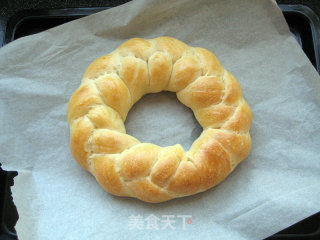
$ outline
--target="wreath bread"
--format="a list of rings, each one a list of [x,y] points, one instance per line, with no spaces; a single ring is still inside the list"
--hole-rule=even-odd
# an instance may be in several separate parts
[[[138,38],[131,39],[125,42],[112,52],[95,60],[88,68],[84,75],[80,86],[74,93],[69,102],[67,112],[70,129],[70,146],[73,157],[85,169],[94,175],[99,184],[109,193],[119,196],[127,196],[134,197],[147,202],[161,202],[202,192],[216,185],[226,178],[241,161],[246,158],[250,151],[251,141],[249,131],[252,119],[252,114],[250,108],[242,95],[240,84],[230,73],[225,70],[213,53],[203,48],[191,47],[176,39],[169,37],[161,37],[149,40]],[[192,109],[196,118],[203,129],[202,134],[194,142],[187,153],[180,144],[172,146],[162,147],[149,143],[143,143],[126,133],[124,123],[131,108],[144,94],[168,91],[175,92],[180,102]]]

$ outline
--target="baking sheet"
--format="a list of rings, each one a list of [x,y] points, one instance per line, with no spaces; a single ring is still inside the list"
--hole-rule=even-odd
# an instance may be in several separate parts
[[[137,0],[55,28],[45,32],[19,39],[0,49],[0,159],[5,170],[19,170],[13,189],[13,198],[20,214],[16,227],[19,239],[168,239],[173,237],[183,239],[262,239],[320,210],[320,156],[319,152],[320,132],[320,77],[291,35],[283,17],[275,2],[270,0],[245,0],[194,1],[190,0],[158,1]],[[84,70],[94,59],[111,51],[124,41],[132,37],[152,38],[165,35],[175,37],[190,45],[204,47],[214,52],[227,70],[234,74],[241,83],[244,95],[253,110],[253,122],[251,132],[253,141],[251,153],[223,183],[212,189],[196,195],[159,204],[148,204],[135,199],[114,197],[103,191],[92,176],[81,169],[73,159],[69,150],[69,131],[66,118],[66,109],[69,98],[79,85]],[[181,143],[186,150],[201,132],[190,110],[178,102],[173,93],[160,93],[146,96],[132,108],[126,122],[127,132],[142,141],[155,143],[164,146]]]

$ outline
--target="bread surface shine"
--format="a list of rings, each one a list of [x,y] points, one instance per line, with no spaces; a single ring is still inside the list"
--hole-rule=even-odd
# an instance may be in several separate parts
[[[74,93],[69,102],[67,112],[70,129],[70,146],[73,157],[85,169],[94,175],[99,184],[108,192],[115,195],[134,197],[147,202],[161,202],[202,192],[216,185],[226,178],[241,161],[246,158],[250,150],[251,140],[249,131],[252,119],[252,114],[249,106],[242,95],[240,84],[234,76],[225,70],[213,53],[203,48],[191,47],[176,39],[169,37],[161,37],[153,39],[146,39],[136,38],[126,41],[111,53],[95,60],[85,72],[80,86]],[[131,108],[144,94],[168,91],[176,92],[178,100],[191,109],[203,129],[202,134],[195,141],[187,152],[180,144],[166,147],[162,147],[149,143],[143,143],[126,133],[124,123]]]

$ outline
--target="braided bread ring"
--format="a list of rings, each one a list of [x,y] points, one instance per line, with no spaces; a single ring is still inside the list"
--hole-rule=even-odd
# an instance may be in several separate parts
[[[155,203],[202,192],[218,184],[249,154],[251,143],[249,131],[252,119],[251,109],[242,96],[240,84],[231,74],[224,69],[214,54],[203,48],[193,48],[178,40],[168,37],[160,37],[150,40],[135,38],[124,43],[111,53],[97,59],[89,66],[84,75],[80,86],[72,96],[69,102],[67,112],[70,129],[70,146],[73,156],[80,165],[94,175],[99,184],[109,193],[119,196],[128,196],[137,198],[143,201]],[[168,91],[176,92],[177,97],[183,104],[192,109],[197,120],[203,128],[203,132],[186,153],[180,144],[163,148],[150,143],[141,143],[135,138],[126,134],[124,123],[129,110],[144,94]]]

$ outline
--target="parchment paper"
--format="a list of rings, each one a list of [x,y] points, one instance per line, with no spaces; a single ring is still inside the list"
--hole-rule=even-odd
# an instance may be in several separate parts
[[[320,80],[319,76],[290,33],[283,17],[275,2],[269,0],[171,1],[149,1],[137,0],[115,8],[66,24],[45,32],[17,40],[0,49],[0,124],[0,158],[5,170],[18,170],[12,196],[20,214],[16,228],[20,239],[224,239],[262,239],[320,210],[320,156],[319,152],[320,132]],[[253,111],[252,137],[253,141],[251,153],[223,183],[213,189],[197,195],[160,204],[147,204],[134,199],[113,197],[101,189],[93,177],[80,168],[71,156],[69,148],[69,130],[66,118],[66,109],[69,98],[76,89],[87,66],[96,58],[110,52],[124,41],[132,37],[154,38],[163,35],[175,37],[193,46],[201,46],[214,52],[226,68],[237,77],[242,86],[243,92]],[[178,102],[173,93],[146,95],[131,111],[126,124],[128,132],[142,141],[167,146],[180,143],[187,149],[201,132],[190,110]],[[148,229],[146,219],[152,215],[160,229]],[[175,229],[165,226],[167,217]]]

